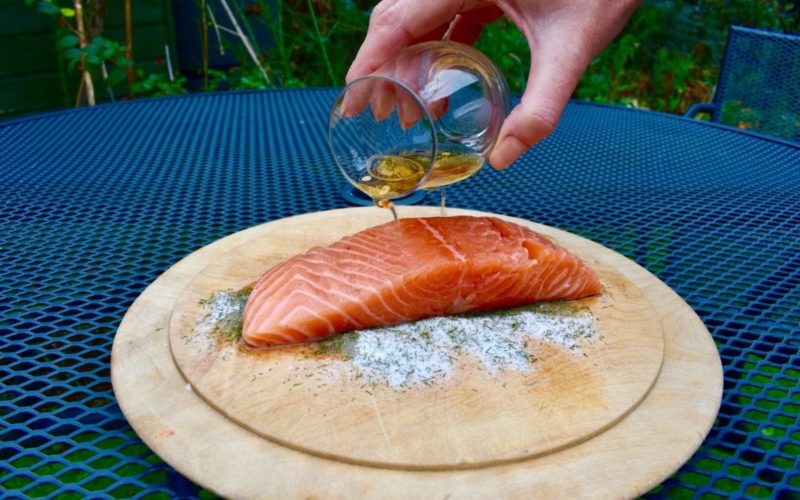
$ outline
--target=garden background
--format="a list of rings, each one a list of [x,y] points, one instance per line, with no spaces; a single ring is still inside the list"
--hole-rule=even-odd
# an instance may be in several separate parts
[[[353,0],[31,0],[0,0],[0,117],[109,101],[185,93],[258,88],[340,86],[365,33],[373,1]],[[800,32],[799,2],[782,0],[646,0],[613,43],[592,62],[575,92],[574,98],[682,114],[693,103],[711,101],[729,26],[735,24],[783,32]],[[526,41],[512,24],[503,19],[486,29],[476,45],[503,70],[513,93],[524,90],[530,57]]]

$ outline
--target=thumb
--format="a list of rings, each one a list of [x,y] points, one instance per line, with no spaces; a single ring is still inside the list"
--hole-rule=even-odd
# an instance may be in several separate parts
[[[532,48],[532,60],[528,82],[520,103],[513,109],[504,122],[495,145],[489,157],[490,164],[497,169],[505,169],[532,146],[550,135],[555,129],[565,107],[590,59],[590,55],[578,53],[562,45],[556,48],[540,46],[536,52]]]

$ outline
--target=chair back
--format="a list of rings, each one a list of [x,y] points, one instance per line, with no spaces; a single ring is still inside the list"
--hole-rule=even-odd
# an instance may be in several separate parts
[[[800,141],[800,36],[765,31],[733,25],[730,29],[719,81],[714,98],[715,109],[712,114],[712,120],[745,129],[749,129],[795,141]]]

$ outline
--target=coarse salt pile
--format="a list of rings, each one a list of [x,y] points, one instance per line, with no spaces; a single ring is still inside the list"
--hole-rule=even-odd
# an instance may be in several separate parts
[[[244,308],[251,289],[247,288],[237,291],[229,290],[216,292],[208,299],[201,301],[205,313],[195,327],[195,331],[203,335],[213,333],[225,340],[235,340],[241,336],[241,328]]]
[[[515,310],[464,316],[439,317],[388,327],[361,330],[330,338],[321,342],[321,352],[335,352],[343,355],[366,383],[383,383],[397,389],[434,383],[445,380],[453,374],[458,357],[467,356],[477,361],[482,369],[493,375],[503,370],[530,371],[536,359],[530,344],[534,341],[545,341],[574,352],[585,342],[594,338],[597,332],[594,318],[589,312],[561,304],[543,304]]]
[[[468,357],[476,361],[481,368],[493,376],[505,370],[521,372],[532,370],[536,359],[531,344],[535,341],[545,341],[569,351],[577,352],[584,343],[591,341],[597,336],[596,320],[589,311],[565,302],[538,303],[522,308],[459,316],[437,317],[389,327],[364,329],[330,337],[313,344],[315,354],[334,354],[335,363],[343,365],[336,371],[370,384],[385,384],[394,389],[400,389],[428,385],[446,380],[453,374],[459,358]],[[195,331],[205,336],[213,335],[226,342],[241,339],[242,314],[250,288],[237,291],[221,291],[202,302],[205,312]]]

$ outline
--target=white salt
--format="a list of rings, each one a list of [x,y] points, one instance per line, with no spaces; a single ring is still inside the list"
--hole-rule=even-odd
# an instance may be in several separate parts
[[[539,308],[535,308],[480,315],[432,318],[390,327],[367,329],[349,333],[322,342],[336,346],[329,350],[344,354],[356,372],[356,376],[371,384],[385,384],[396,389],[431,384],[447,380],[453,373],[461,356],[476,360],[480,367],[493,376],[505,370],[521,372],[532,371],[536,356],[530,344],[535,340],[548,342],[575,353],[582,344],[596,336],[595,320],[589,312],[575,310],[568,314],[555,313],[546,307]]]
[[[220,291],[215,293],[212,297],[202,302],[205,313],[196,326],[196,330],[202,333],[209,333],[216,328],[241,321],[242,316],[247,297],[246,295],[242,298],[240,292],[224,291]]]
[[[460,358],[472,359],[488,374],[495,376],[504,371],[527,372],[532,370],[536,360],[532,342],[545,342],[573,353],[579,352],[582,345],[593,340],[597,335],[595,320],[591,313],[567,303],[542,303],[524,308],[473,315],[439,317],[388,327],[359,330],[327,338],[317,343],[318,353],[334,353],[333,366],[326,365],[325,371],[339,379],[340,374],[370,384],[384,384],[396,389],[427,385],[445,381],[453,375]],[[214,336],[230,342],[240,337],[243,310],[247,300],[248,290],[218,292],[203,302],[205,313],[196,326],[196,332],[210,341]]]

